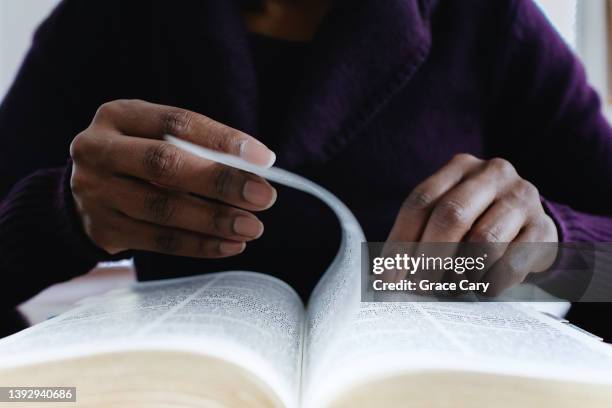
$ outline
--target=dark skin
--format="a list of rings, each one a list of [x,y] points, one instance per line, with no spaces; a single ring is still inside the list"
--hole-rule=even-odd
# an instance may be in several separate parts
[[[277,191],[260,177],[201,159],[183,152],[163,141],[164,134],[171,134],[212,149],[236,155],[259,165],[271,165],[275,157],[273,152],[252,137],[197,113],[141,101],[115,101],[103,105],[96,114],[90,126],[77,136],[70,147],[73,160],[72,191],[85,231],[95,244],[111,254],[133,249],[200,258],[228,257],[244,252],[247,243],[261,236],[264,227],[255,214],[273,206]],[[552,220],[544,211],[536,188],[518,175],[511,163],[502,159],[482,160],[465,154],[457,156],[441,169],[419,185],[407,198],[389,235],[388,242],[558,242],[557,230]],[[244,19],[248,30],[264,35],[295,41],[310,41],[330,8],[330,0],[266,0],[261,11],[245,13]],[[487,280],[494,281],[494,293],[521,282],[529,273],[543,271],[553,263],[555,253],[543,257],[521,253],[508,245],[493,255],[498,262],[488,274]],[[211,199],[210,201],[193,198],[192,193]],[[391,275],[388,280],[402,279],[401,275]]]
[[[551,266],[556,257],[556,246],[548,246],[544,250],[534,251],[534,247],[522,244],[530,242],[558,242],[558,233],[553,220],[544,211],[537,188],[518,174],[511,163],[503,159],[482,160],[468,154],[458,154],[446,165],[415,188],[404,202],[388,238],[388,242],[456,242],[491,243],[487,265],[494,265],[483,275],[467,277],[474,281],[491,282],[491,288],[487,295],[496,296],[505,289],[520,283],[532,272],[543,272]],[[396,281],[404,278],[405,274],[396,274],[386,277],[388,281]],[[452,256],[454,253],[442,254],[436,256]],[[430,280],[442,280],[441,275]]]
[[[249,31],[275,38],[279,38],[294,41],[308,41],[312,39],[316,32],[321,22],[325,17],[329,11],[331,4],[330,0],[268,0],[263,2],[263,6],[261,11],[245,13],[244,18]]]

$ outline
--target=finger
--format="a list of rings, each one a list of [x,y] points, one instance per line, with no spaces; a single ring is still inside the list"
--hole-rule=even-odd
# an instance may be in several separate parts
[[[425,242],[458,242],[462,240],[476,221],[491,205],[495,200],[499,191],[499,182],[490,171],[483,169],[457,185],[439,199],[431,213],[422,236],[421,240]]]
[[[122,100],[108,103],[101,106],[96,115],[96,120],[112,126],[123,134],[145,138],[161,139],[168,134],[211,149],[238,156],[255,164],[268,167],[274,163],[276,157],[274,153],[256,139],[243,132],[225,125],[203,115],[179,108],[160,105],[138,100]]]
[[[171,255],[208,259],[229,257],[242,253],[246,247],[246,243],[223,239],[174,228],[156,225],[136,220],[123,216],[122,230],[117,239],[123,246],[131,249],[161,253]]]
[[[494,201],[498,192],[496,184],[487,172],[480,172],[475,175],[469,176],[465,181],[461,182],[440,198],[437,202],[427,222],[419,244],[418,253],[423,253],[427,256],[445,259],[456,255],[459,248],[459,244],[475,222],[487,209]],[[442,280],[445,274],[443,269],[427,270],[427,279],[438,282]],[[450,275],[450,279],[456,278]],[[437,245],[431,243],[442,243]]]
[[[420,240],[423,231],[427,220],[435,202],[444,194],[460,182],[465,175],[473,171],[481,165],[482,161],[471,156],[467,155],[458,155],[445,166],[414,189],[402,205],[395,223],[388,238],[389,242],[416,242]]]
[[[133,179],[116,178],[112,180],[115,192],[110,199],[111,206],[131,218],[163,226],[172,227],[221,238],[237,241],[249,241],[260,237],[263,232],[263,224],[253,215],[245,211],[221,204],[203,200],[189,195],[180,193]]]
[[[498,296],[505,290],[521,283],[529,273],[536,270],[540,266],[542,254],[540,250],[542,246],[533,244],[538,241],[539,235],[538,229],[532,225],[528,225],[508,247],[506,251],[499,261],[493,265],[483,278],[482,281],[490,283],[490,287],[485,294],[487,296]]]
[[[482,161],[470,155],[461,154],[456,156],[446,165],[415,188],[402,205],[382,252],[388,257],[394,255],[392,247],[394,243],[402,242],[407,243],[420,241],[425,226],[435,202],[445,193],[462,180],[465,175],[474,171],[481,165]],[[396,282],[406,277],[406,271],[388,271],[385,280]],[[416,250],[417,246],[412,244],[411,248]]]
[[[494,203],[474,225],[468,234],[466,248],[470,253],[465,256],[482,256],[486,254],[486,265],[490,266],[496,263],[503,255],[506,251],[509,243],[515,240],[523,227],[527,219],[526,212],[510,200],[501,200]],[[466,277],[472,282],[479,282],[489,268],[486,267],[481,270],[476,269],[466,272]]]
[[[276,190],[266,181],[261,177],[195,156],[165,142],[132,137],[117,137],[106,150],[105,159],[106,164],[110,170],[117,174],[127,175],[166,186],[175,190],[186,192],[222,201],[228,204],[252,211],[257,211],[269,208],[276,201]]]

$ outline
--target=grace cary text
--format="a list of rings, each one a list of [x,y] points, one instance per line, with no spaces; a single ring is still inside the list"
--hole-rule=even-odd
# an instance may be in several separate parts
[[[458,282],[434,282],[427,280],[421,280],[417,282],[406,280],[401,280],[398,282],[385,282],[381,279],[373,281],[373,289],[376,291],[413,291],[422,293],[431,292],[453,292],[459,290],[486,293],[490,286],[490,282],[471,282],[466,279],[464,279]]]

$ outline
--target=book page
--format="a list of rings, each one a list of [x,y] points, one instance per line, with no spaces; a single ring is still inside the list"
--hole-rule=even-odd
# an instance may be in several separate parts
[[[237,157],[209,150],[169,136],[167,140],[186,151],[201,157],[256,174],[266,179],[310,194],[318,198],[330,207],[338,217],[342,232],[341,244],[337,255],[315,288],[308,302],[302,368],[302,392],[307,392],[311,377],[317,376],[317,372],[326,371],[327,354],[333,350],[332,344],[339,339],[341,333],[352,317],[358,311],[360,299],[360,279],[361,243],[366,241],[359,223],[349,209],[334,195],[322,187],[300,176],[278,168],[266,168],[253,165]]]
[[[0,341],[0,369],[11,366],[95,353],[129,350],[172,350],[200,352],[231,361],[250,370],[276,390],[288,406],[295,406],[298,395],[304,308],[299,296],[285,283],[271,276],[247,272],[224,272],[202,276],[136,284],[133,288],[118,290],[85,302],[74,310]]]
[[[502,374],[574,381],[597,382],[606,381],[612,383],[612,348],[531,309],[512,303],[390,302],[362,303],[359,313],[352,321],[349,329],[337,345],[331,365],[335,368],[333,378],[317,379],[313,393],[308,396],[308,406],[322,406],[325,401],[350,386],[369,379],[385,377],[400,372],[426,370],[452,370]]]
[[[329,372],[329,362],[336,349],[335,345],[342,337],[342,333],[347,330],[348,324],[359,310],[360,296],[360,279],[361,243],[366,241],[359,225],[349,210],[331,200],[324,199],[334,210],[338,216],[342,230],[342,238],[338,254],[311,294],[307,307],[304,347],[302,366],[302,394],[309,394],[313,385],[313,379],[321,377]]]

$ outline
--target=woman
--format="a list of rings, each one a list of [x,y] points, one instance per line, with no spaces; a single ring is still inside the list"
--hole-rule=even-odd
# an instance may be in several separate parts
[[[130,1],[81,2],[65,0],[39,29],[22,69],[0,109],[0,195],[0,270],[13,284],[2,294],[0,308],[10,310],[48,285],[82,274],[102,260],[133,256],[141,280],[229,269],[258,270],[278,275],[306,295],[334,253],[339,235],[334,217],[317,202],[293,191],[277,191],[262,179],[185,155],[160,140],[165,132],[265,165],[273,163],[307,176],[337,194],[359,218],[369,241],[474,241],[509,242],[608,241],[612,239],[612,133],[594,91],[587,84],[582,67],[531,0],[406,0],[343,2],[300,0],[231,1],[225,0],[151,1],[146,6]],[[497,278],[499,291],[549,267],[552,260],[534,261]],[[498,261],[502,272],[513,266],[507,254]]]

